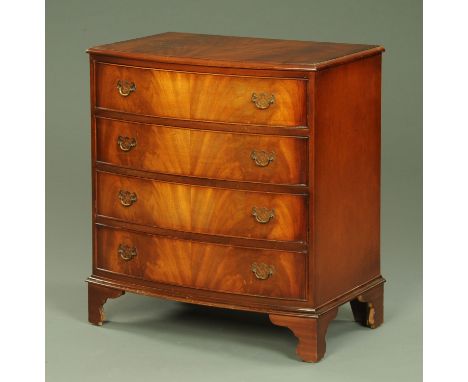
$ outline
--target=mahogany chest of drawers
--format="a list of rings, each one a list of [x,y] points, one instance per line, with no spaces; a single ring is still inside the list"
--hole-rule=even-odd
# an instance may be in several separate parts
[[[299,340],[297,354],[305,361],[317,362],[325,354],[325,334],[340,305],[350,302],[356,322],[374,329],[383,322],[383,279],[380,273],[380,109],[382,47],[376,46],[171,33],[157,35],[90,48],[93,203],[93,269],[88,281],[90,323],[101,325],[104,319],[103,306],[106,300],[130,292],[197,304],[267,313],[274,324],[289,327]]]

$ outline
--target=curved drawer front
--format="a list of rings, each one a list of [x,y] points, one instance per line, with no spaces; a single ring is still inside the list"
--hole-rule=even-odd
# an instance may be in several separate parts
[[[110,174],[97,172],[97,214],[139,224],[190,232],[272,240],[293,241],[306,241],[306,196],[243,191],[187,185]]]
[[[154,116],[193,120],[285,126],[306,126],[306,80],[247,77],[192,73],[140,68],[100,63],[96,65],[96,106],[102,108]]]
[[[166,237],[143,234],[97,226],[97,267],[104,270],[137,278],[164,283],[222,292],[295,299],[303,299],[305,292],[305,255],[300,253],[266,250],[250,249],[172,239]]]
[[[130,168],[166,173],[217,179],[248,181],[282,184],[307,184],[306,175],[307,139],[297,138],[203,131],[191,129],[159,126],[97,118],[96,123],[97,149],[97,160],[103,162]]]

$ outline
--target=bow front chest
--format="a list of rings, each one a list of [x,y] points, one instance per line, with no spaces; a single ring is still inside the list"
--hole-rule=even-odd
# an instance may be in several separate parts
[[[93,211],[93,269],[88,281],[90,322],[99,325],[104,321],[103,306],[106,300],[130,292],[203,305],[267,313],[274,324],[288,327],[299,339],[297,353],[302,360],[316,362],[325,354],[325,334],[340,305],[350,302],[356,322],[374,329],[383,322],[383,279],[380,273],[380,146],[381,58],[383,48],[378,46],[171,33],[152,36],[90,48]]]

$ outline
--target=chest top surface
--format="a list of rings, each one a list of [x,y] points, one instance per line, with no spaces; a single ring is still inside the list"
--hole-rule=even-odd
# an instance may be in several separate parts
[[[376,54],[383,51],[383,47],[375,45],[354,44],[257,38],[169,32],[150,36],[93,47],[88,49],[88,53],[103,55],[182,64],[227,67],[290,70],[319,70],[340,63]]]

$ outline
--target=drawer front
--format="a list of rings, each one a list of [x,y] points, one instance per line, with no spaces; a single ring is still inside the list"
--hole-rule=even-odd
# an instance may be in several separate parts
[[[190,175],[191,154],[190,149],[190,130],[181,128],[172,128],[160,126],[96,118],[96,160],[124,167],[171,174]]]
[[[204,131],[127,122],[97,118],[96,123],[97,151],[97,160],[120,166],[157,172],[217,179],[248,181],[282,184],[306,184],[307,139],[296,138]]]
[[[97,226],[97,267],[104,270],[137,278],[164,283],[223,292],[283,298],[305,299],[305,273],[306,267],[304,254],[281,251],[250,249],[228,246],[187,241]]]
[[[135,223],[190,232],[262,239],[290,241],[306,241],[306,201],[305,196],[244,191],[205,187],[171,183],[97,172],[97,214]]]
[[[306,126],[306,80],[247,77],[192,73],[139,68],[107,64],[96,64],[96,106],[103,108],[133,113],[173,118],[234,123],[287,126]]]

